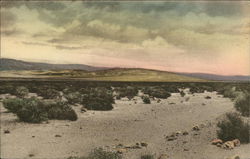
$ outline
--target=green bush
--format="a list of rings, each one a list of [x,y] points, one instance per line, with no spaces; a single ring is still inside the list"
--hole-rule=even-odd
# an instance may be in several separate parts
[[[90,110],[103,110],[101,111],[108,110],[112,110],[113,108],[112,104],[114,103],[114,100],[112,91],[105,89],[107,88],[103,88],[99,87],[101,88],[94,88],[82,90],[83,95],[82,96],[82,100],[81,104],[85,106],[84,107]]]
[[[101,148],[97,148],[95,149],[86,157],[71,157],[73,156],[66,158],[69,159],[122,159],[122,156],[116,152],[106,151]]]
[[[115,91],[116,91],[118,95],[117,94],[118,98],[125,97],[126,97],[131,100],[132,98],[138,94],[138,89],[135,87],[128,86],[126,87],[120,87],[115,89]]]
[[[153,96],[153,97],[166,99],[172,95],[164,89],[157,87],[147,87],[142,90],[144,93],[150,95],[148,96]]]
[[[75,121],[78,118],[77,115],[73,109],[68,104],[64,102],[58,101],[59,102],[54,102],[47,104],[46,108],[47,110],[49,120],[50,119],[67,120]]]
[[[184,91],[180,91],[181,98],[182,97],[186,96],[185,95]]]
[[[24,97],[28,95],[29,91],[26,87],[22,86],[20,86],[16,88],[15,96],[16,95],[18,97]]]
[[[218,122],[217,125],[219,128],[219,130],[217,132],[218,138],[222,139],[223,141],[227,141],[235,139],[239,139],[242,143],[249,143],[250,139],[249,140],[250,127],[249,123],[245,122],[244,122],[239,113],[235,113],[227,113],[224,119]]]
[[[142,154],[141,159],[154,159],[154,156],[150,154],[145,154],[147,155],[143,155]]]
[[[250,95],[249,93],[245,93],[241,95],[240,95],[236,98],[235,105],[234,105],[236,109],[237,110],[244,116],[249,117],[250,113]]]
[[[39,123],[43,121],[47,121],[48,119],[48,115],[44,108],[44,104],[43,102],[39,100],[34,98],[29,98],[31,99],[23,99],[24,103],[24,104],[16,113],[16,114],[21,121],[33,123]]]
[[[79,103],[80,104],[82,100],[82,95],[78,92],[73,92],[71,93],[65,94],[64,96],[67,100],[69,104],[75,104]]]
[[[23,99],[18,98],[14,98],[12,99],[5,99],[3,102],[3,106],[9,111],[13,113],[17,113],[19,109],[20,110],[21,109],[24,104],[25,106],[25,103]]]
[[[4,107],[10,111],[11,112],[17,115],[17,116],[20,120],[21,121],[33,123],[39,123],[43,121],[47,121],[49,119],[70,120],[77,120],[77,116],[74,110],[69,106],[65,103],[59,102],[58,101],[52,102],[45,102],[36,98],[32,97],[34,98],[26,98],[22,99],[20,98],[12,99],[8,99],[3,101]]]
[[[122,156],[116,152],[106,151],[101,148],[96,148],[98,149],[94,149],[89,155],[86,159],[122,159]]]
[[[46,99],[56,99],[60,97],[60,92],[54,89],[50,88],[43,88],[39,90],[38,89],[37,93],[40,97],[41,96]]]
[[[142,97],[143,103],[148,104],[152,103],[151,102],[149,97],[148,96],[144,96]]]

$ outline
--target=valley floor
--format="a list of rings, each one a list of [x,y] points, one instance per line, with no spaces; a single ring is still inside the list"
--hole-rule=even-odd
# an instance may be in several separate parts
[[[139,149],[129,148],[122,153],[124,159],[138,159],[143,154],[153,154],[157,157],[164,154],[172,159],[225,159],[232,156],[237,155],[244,159],[250,158],[250,144],[242,145],[231,150],[227,150],[211,145],[211,140],[216,138],[216,124],[220,117],[225,113],[233,110],[233,102],[229,99],[216,94],[216,92],[208,92],[197,94],[187,94],[182,98],[179,93],[173,93],[168,99],[162,100],[158,104],[156,100],[149,104],[143,104],[140,97],[136,97],[135,99],[130,101],[126,99],[116,100],[113,111],[88,111],[81,114],[80,106],[73,106],[78,114],[78,120],[74,122],[66,121],[50,120],[49,123],[37,124],[30,124],[21,122],[17,122],[16,116],[11,113],[6,113],[6,109],[3,108],[2,103],[0,103],[1,112],[1,158],[43,158],[47,159],[58,158],[66,158],[70,156],[85,156],[92,150],[97,147],[104,147],[105,149],[116,150],[116,145],[134,145],[141,142],[149,144]],[[179,131],[183,132],[187,131],[189,135],[179,135],[174,141],[167,141],[166,136]],[[195,132],[191,129],[197,124],[201,130]],[[9,130],[11,133],[4,133],[4,130]],[[212,99],[204,99],[209,95]]]

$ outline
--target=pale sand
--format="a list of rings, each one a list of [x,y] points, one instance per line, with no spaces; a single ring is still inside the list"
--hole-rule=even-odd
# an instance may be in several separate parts
[[[17,117],[10,113],[3,113],[6,111],[1,104],[1,158],[31,158],[28,154],[33,154],[33,158],[43,158],[47,159],[58,158],[66,158],[70,156],[82,156],[87,155],[90,151],[96,147],[104,147],[112,150],[112,148],[120,143],[124,145],[133,144],[140,142],[145,142],[149,145],[140,149],[129,149],[123,155],[124,159],[139,159],[140,154],[153,153],[157,157],[161,154],[167,154],[170,159],[223,159],[237,154],[244,158],[250,158],[250,144],[240,146],[232,150],[227,150],[211,145],[211,140],[216,137],[216,123],[221,115],[232,110],[233,110],[233,102],[227,98],[223,98],[215,92],[211,93],[208,92],[200,94],[188,94],[184,97],[174,93],[171,97],[158,103],[154,101],[150,104],[143,104],[139,96],[135,105],[133,100],[129,101],[125,99],[117,100],[113,111],[88,111],[84,113],[80,113],[80,106],[74,107],[78,114],[78,120],[74,122],[64,121],[50,120],[48,124],[30,124],[16,121]],[[164,136],[177,131],[188,131],[190,135],[184,136],[180,136],[177,140],[171,141],[167,141]],[[192,131],[192,126],[204,124],[200,131],[196,132]],[[10,130],[10,134],[3,134],[6,129]],[[208,94],[213,99],[204,99]],[[55,137],[58,133],[62,137]],[[189,101],[184,101],[189,97]],[[182,142],[187,140],[187,144]],[[183,150],[188,148],[188,152]]]

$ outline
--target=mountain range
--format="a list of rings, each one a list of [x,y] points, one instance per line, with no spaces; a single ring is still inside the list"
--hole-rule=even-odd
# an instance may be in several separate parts
[[[98,67],[80,64],[55,64],[43,63],[29,62],[18,60],[13,59],[1,58],[0,61],[0,69],[2,76],[0,75],[2,77],[8,72],[17,75],[34,75],[40,77],[62,77],[71,78],[69,77],[77,78],[81,78],[99,80],[122,81],[166,81],[164,82],[173,81],[206,81],[204,80],[213,81],[250,81],[250,76],[242,76],[238,75],[232,76],[228,76],[212,74],[202,73],[189,73],[171,72],[138,68],[120,68]]]

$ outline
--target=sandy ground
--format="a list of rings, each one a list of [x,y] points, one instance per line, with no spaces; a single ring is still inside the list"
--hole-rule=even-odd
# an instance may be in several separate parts
[[[211,140],[216,138],[216,123],[219,117],[226,112],[233,110],[233,103],[230,99],[224,98],[214,92],[211,93],[208,92],[200,94],[187,94],[184,98],[177,94],[173,94],[169,98],[158,103],[154,101],[150,104],[143,104],[139,97],[136,98],[137,104],[133,100],[129,101],[127,99],[117,100],[113,111],[88,111],[84,113],[80,113],[80,106],[74,107],[78,114],[79,119],[74,122],[66,121],[50,120],[49,123],[39,124],[30,124],[17,121],[16,116],[10,113],[7,113],[0,102],[1,114],[1,158],[43,158],[47,159],[58,158],[66,158],[70,156],[83,156],[88,154],[93,148],[100,147],[113,150],[118,144],[129,145],[134,145],[138,142],[145,142],[149,145],[140,149],[128,149],[123,154],[124,159],[139,159],[140,155],[149,153],[153,154],[157,157],[162,154],[166,154],[169,159],[225,159],[232,156],[237,155],[244,159],[250,158],[250,144],[237,147],[232,150],[227,150],[211,145]],[[175,141],[169,141],[164,137],[178,131],[188,131],[188,135],[180,135]],[[199,124],[200,131],[193,131],[192,127]],[[10,134],[5,134],[3,130],[10,130]],[[205,99],[206,96],[211,96],[213,99]],[[59,134],[62,137],[54,137]]]

